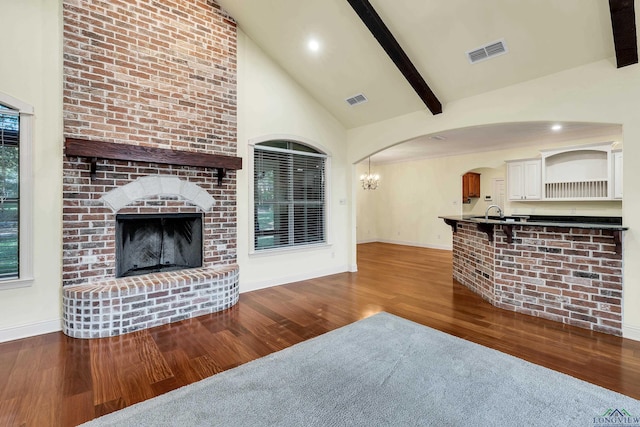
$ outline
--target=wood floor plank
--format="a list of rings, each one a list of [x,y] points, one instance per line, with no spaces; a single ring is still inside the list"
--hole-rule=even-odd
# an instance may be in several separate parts
[[[164,357],[174,374],[176,379],[176,383],[181,382],[188,384],[199,381],[205,377],[191,365],[192,358],[190,358],[184,350],[178,348],[164,354]]]
[[[4,399],[10,399],[15,397],[24,395],[31,387],[39,381],[39,375],[44,374],[42,359],[48,357],[47,348],[42,337],[39,336],[32,339],[22,340],[22,344],[18,352],[14,366],[7,378],[2,395]],[[35,398],[32,394],[27,393],[29,402]]]
[[[55,333],[0,344],[0,426],[72,426],[194,382],[377,313],[385,311],[462,338],[640,399],[640,342],[594,332],[495,308],[452,279],[451,252],[439,250],[378,243],[358,245],[358,272],[338,274],[241,294],[238,304],[229,310],[117,337],[92,340],[74,339]]]
[[[17,418],[22,415],[19,409],[21,398],[16,397],[9,399],[4,399],[0,400],[0,425],[5,426],[14,426],[25,425]]]
[[[90,340],[80,340],[64,336],[64,340],[60,348],[61,353],[59,356],[64,363],[63,396],[68,397],[82,395],[88,392],[93,393],[93,383],[91,375]]]
[[[135,347],[138,351],[140,355],[140,362],[146,374],[147,379],[150,384],[165,380],[165,379],[173,377],[173,374],[166,363],[153,337],[145,331],[145,333],[137,334],[134,338]]]
[[[90,351],[89,355],[90,363],[90,369],[93,388],[94,406],[107,405],[107,408],[116,408],[110,403],[121,399],[122,392],[115,373],[117,372],[118,366],[112,353],[111,347],[117,339],[98,339],[90,341]]]
[[[19,346],[6,346],[11,347],[11,351],[7,350],[0,352],[0,384],[5,384],[0,392],[0,402],[4,400],[9,400],[10,388],[6,386],[9,384],[11,374],[15,370],[19,351]]]
[[[90,390],[86,392],[70,395],[68,395],[59,401],[60,409],[60,416],[59,420],[50,420],[49,425],[56,425],[56,424],[64,426],[76,426],[92,419],[96,416],[95,406],[93,403],[93,394]]]
[[[94,411],[94,415],[88,419],[96,418],[106,414],[111,413],[124,408],[128,406],[124,399],[121,397],[119,397],[109,401],[105,401],[95,405]]]

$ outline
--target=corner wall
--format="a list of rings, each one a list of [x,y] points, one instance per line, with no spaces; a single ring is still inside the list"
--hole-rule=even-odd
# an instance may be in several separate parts
[[[0,17],[0,27],[5,35],[10,35],[3,47],[3,57],[12,59],[0,63],[0,91],[34,107],[33,158],[33,233],[34,239],[33,254],[34,282],[30,287],[0,290],[0,342],[38,334],[60,330],[61,304],[61,271],[62,245],[61,241],[62,177],[62,2],[46,0],[3,1]]]
[[[244,168],[238,172],[238,263],[241,269],[240,282],[241,292],[346,271],[356,262],[350,259],[351,233],[350,209],[351,191],[349,184],[350,166],[346,161],[346,132],[343,126],[282,70],[249,38],[238,29],[238,155],[242,157]],[[270,137],[279,137],[296,139],[319,146],[330,155],[330,173],[328,177],[328,245],[313,248],[275,251],[250,254],[249,228],[253,226],[253,213],[249,211],[249,201],[253,195],[249,193],[249,153],[248,146],[251,141],[262,140]]]

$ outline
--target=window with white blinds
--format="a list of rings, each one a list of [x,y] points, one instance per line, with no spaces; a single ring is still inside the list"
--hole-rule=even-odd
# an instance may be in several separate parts
[[[310,147],[291,141],[270,141],[255,145],[254,151],[254,247],[256,251],[267,249],[299,246],[326,242],[325,231],[326,218],[325,187],[325,178],[326,156]]]
[[[16,278],[19,276],[19,146],[19,139],[20,119],[19,112],[0,104],[0,280]]]

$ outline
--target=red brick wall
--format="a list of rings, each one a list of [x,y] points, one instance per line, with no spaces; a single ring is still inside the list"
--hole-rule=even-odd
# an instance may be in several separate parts
[[[453,257],[454,261],[453,270],[453,275],[456,280],[465,285],[488,301],[493,303],[494,293],[494,273],[495,257],[493,245],[488,242],[486,233],[478,231],[475,224],[467,223],[458,223],[457,231],[454,235],[453,246]]]
[[[622,255],[615,252],[613,230],[548,227],[538,227],[530,225],[513,225],[513,243],[507,243],[506,235],[498,225],[493,232],[495,242],[489,242],[486,233],[477,231],[476,224],[460,223],[453,239],[454,261],[454,278],[498,307],[592,330],[618,335],[622,335]],[[483,264],[494,260],[493,268]]]
[[[63,0],[64,35],[64,136],[230,155],[236,155],[236,25],[214,1],[196,0]]]
[[[236,24],[215,2],[200,0],[63,0],[64,36],[64,133],[68,137],[236,156]],[[90,178],[88,158],[64,157],[63,214],[63,284],[69,285],[113,277],[115,268],[115,213],[98,199],[105,193],[147,175],[172,175],[200,186],[216,199],[216,205],[204,215],[205,266],[232,264],[236,262],[236,173],[228,170],[221,187],[217,185],[216,171],[211,169],[98,159],[96,179]],[[181,212],[196,212],[199,208],[176,196],[160,196],[138,201],[124,209],[120,213]]]
[[[162,165],[141,164],[134,162],[98,161],[96,179],[90,179],[89,165],[85,159],[74,157],[65,160],[65,169],[63,203],[63,285],[81,284],[115,276],[115,213],[100,200],[106,192],[134,181],[140,177],[152,175],[170,175],[198,185],[217,200],[211,211],[205,213],[203,220],[204,231],[203,236],[204,243],[203,266],[209,267],[236,263],[236,219],[235,172],[229,171],[222,186],[218,186],[215,172],[196,168]],[[129,214],[167,212],[200,212],[197,207],[177,196],[163,195],[137,201],[116,212]]]
[[[496,306],[565,323],[592,330],[621,335],[622,321],[622,255],[616,254],[613,232],[609,230],[547,227],[514,226],[514,242],[508,245],[503,231],[496,231]]]

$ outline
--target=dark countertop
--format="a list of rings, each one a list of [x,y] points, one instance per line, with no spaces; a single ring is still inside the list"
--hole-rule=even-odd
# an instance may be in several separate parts
[[[484,216],[464,215],[445,215],[438,218],[452,221],[499,225],[513,225],[539,227],[551,227],[596,229],[619,230],[628,230],[628,227],[622,226],[622,217],[558,216],[528,215],[507,215],[502,218],[495,216],[490,216],[487,221]]]

